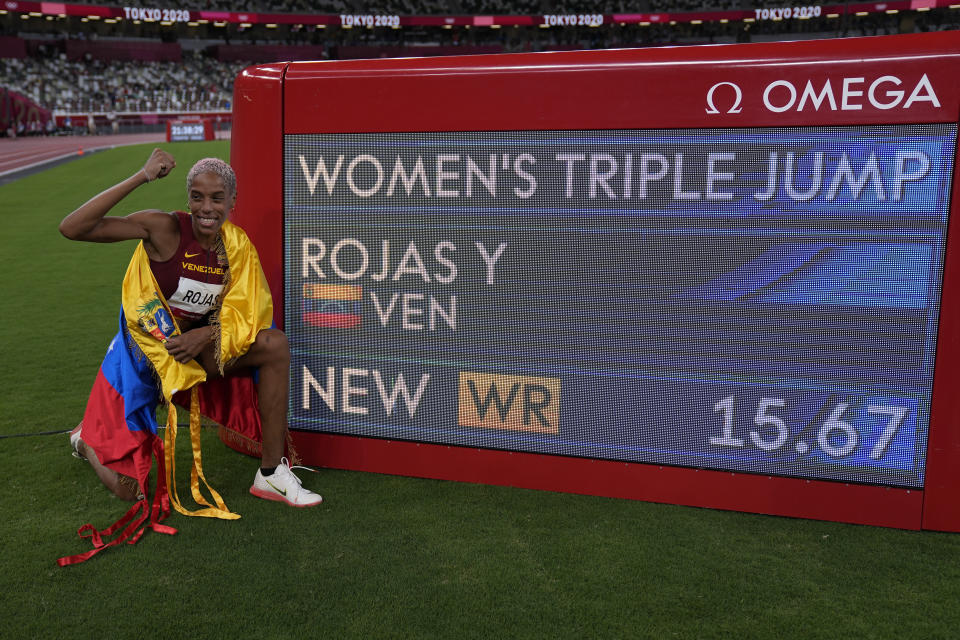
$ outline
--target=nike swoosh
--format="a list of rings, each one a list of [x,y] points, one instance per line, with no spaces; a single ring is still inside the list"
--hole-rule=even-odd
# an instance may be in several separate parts
[[[191,258],[200,255],[199,251],[198,253],[192,253],[194,254],[186,253],[185,252],[184,257],[187,258]]]
[[[280,489],[274,485],[267,479],[265,477],[265,480],[269,486],[270,486],[276,491],[285,497],[286,497],[287,493],[286,489],[282,490]]]

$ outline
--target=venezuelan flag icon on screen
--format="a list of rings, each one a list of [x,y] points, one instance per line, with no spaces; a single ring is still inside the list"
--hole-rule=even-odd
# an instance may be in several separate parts
[[[305,283],[303,289],[303,310],[302,317],[304,324],[316,327],[327,328],[348,329],[359,328],[361,324],[360,303],[362,291],[361,286]]]

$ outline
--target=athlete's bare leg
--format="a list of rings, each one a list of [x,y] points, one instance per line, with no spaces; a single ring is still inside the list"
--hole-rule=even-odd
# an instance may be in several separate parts
[[[225,374],[240,368],[259,367],[257,390],[259,410],[261,419],[263,436],[261,466],[267,468],[278,466],[284,454],[287,430],[287,418],[289,387],[289,375],[290,357],[288,339],[282,331],[275,329],[265,329],[259,333],[247,353],[226,369]],[[197,359],[209,374],[216,374],[212,345],[200,354]]]
[[[140,492],[135,480],[106,467],[100,463],[93,449],[84,443],[81,439],[77,444],[77,453],[87,459],[104,485],[119,498],[132,502],[138,500]]]

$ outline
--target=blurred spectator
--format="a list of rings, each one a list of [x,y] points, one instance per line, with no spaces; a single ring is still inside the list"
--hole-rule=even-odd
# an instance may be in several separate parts
[[[92,60],[68,61],[63,53],[54,58],[0,59],[0,85],[25,94],[42,106],[60,112],[217,111],[228,110],[234,77],[249,62],[224,63],[201,56],[185,53],[182,62],[127,62]]]
[[[486,46],[509,52],[736,42],[875,35],[960,28],[960,11],[941,7],[924,12],[901,10],[897,15],[874,10],[867,15],[752,21],[754,5],[735,0],[491,0],[310,0],[134,0],[127,6],[304,14],[501,15],[664,13],[744,10],[751,23],[738,18],[721,21],[632,24],[606,23],[600,27],[451,28],[419,27],[363,29],[318,28],[314,25],[283,25],[269,30],[263,24],[190,27],[149,27],[159,40],[206,36],[209,43],[234,39],[234,44],[322,44],[324,57],[376,57],[377,53],[388,55],[431,55],[430,49]],[[38,29],[30,57],[0,59],[0,85],[25,94],[40,106],[64,114],[117,114],[114,120],[100,119],[101,129],[122,119],[122,114],[141,112],[229,112],[235,75],[252,62],[222,62],[195,51],[184,50],[181,62],[127,62],[95,60],[88,55],[84,60],[67,61],[62,33],[53,21],[23,20],[12,13],[0,25],[13,34],[34,26]],[[102,21],[81,26],[75,21],[65,37],[87,39],[132,38],[130,20],[111,27]],[[64,127],[83,132],[86,121],[78,117]],[[796,6],[802,3],[773,0],[766,8]]]

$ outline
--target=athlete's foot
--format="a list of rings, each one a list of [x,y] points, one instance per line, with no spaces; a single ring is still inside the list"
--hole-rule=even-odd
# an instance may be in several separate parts
[[[271,475],[265,477],[259,469],[256,474],[254,482],[250,489],[250,494],[264,499],[282,502],[295,507],[308,507],[322,504],[322,496],[302,487],[301,481],[292,471],[286,458],[284,457]]]
[[[104,485],[115,495],[121,499],[131,502],[142,500],[144,497],[135,478],[121,474],[101,464],[95,452],[81,438],[82,423],[70,431],[70,441],[74,456],[88,461]]]

